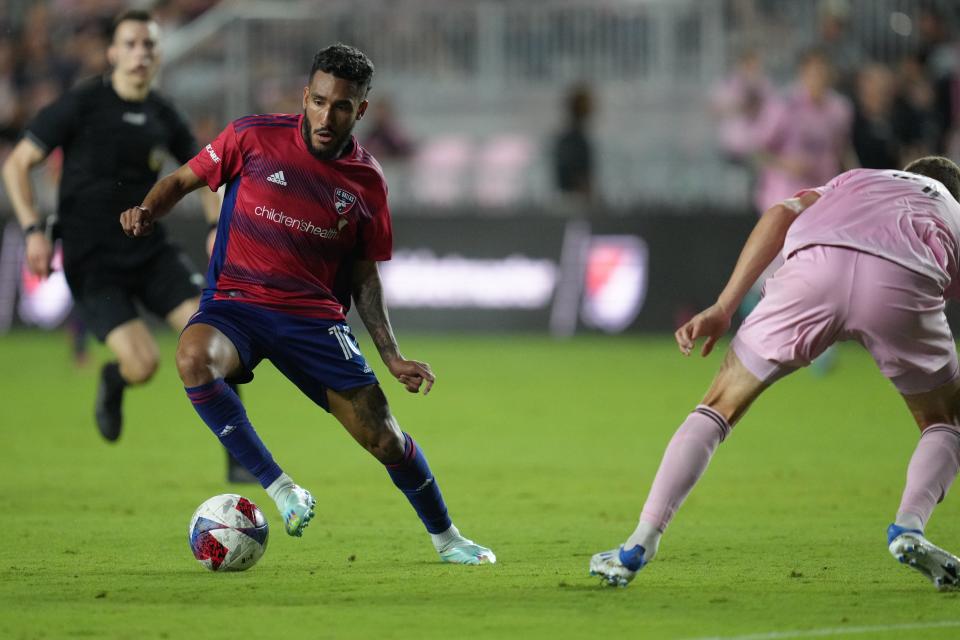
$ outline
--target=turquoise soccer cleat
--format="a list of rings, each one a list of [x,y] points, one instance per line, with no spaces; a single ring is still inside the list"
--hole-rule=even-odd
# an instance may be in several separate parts
[[[635,576],[647,563],[644,557],[645,549],[638,545],[627,551],[622,547],[612,550],[598,553],[592,556],[590,563],[590,576],[600,576],[605,583],[611,586],[625,587],[632,581]]]
[[[439,554],[442,561],[448,563],[469,565],[492,564],[496,563],[496,557],[492,550],[477,544],[472,541],[461,536],[457,536],[457,538],[450,542]]]
[[[307,527],[310,521],[315,515],[314,509],[316,502],[310,492],[297,485],[292,485],[288,490],[287,494],[282,501],[283,506],[280,510],[284,521],[286,531],[288,535],[298,537],[302,536],[303,529]]]
[[[960,569],[960,559],[945,550],[938,547],[925,538],[920,530],[908,529],[892,524],[887,529],[889,551],[898,561],[916,570],[926,577],[940,591],[956,589],[960,584],[958,573]]]

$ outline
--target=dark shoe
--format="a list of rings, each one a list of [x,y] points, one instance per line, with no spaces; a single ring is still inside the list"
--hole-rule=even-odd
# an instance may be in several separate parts
[[[259,483],[259,479],[250,472],[237,461],[227,451],[227,481],[230,483],[241,483],[248,484]]]
[[[98,428],[102,436],[108,441],[113,442],[119,438],[122,428],[122,401],[125,384],[119,373],[118,363],[112,362],[104,365],[101,370],[100,380],[95,401],[95,417]]]

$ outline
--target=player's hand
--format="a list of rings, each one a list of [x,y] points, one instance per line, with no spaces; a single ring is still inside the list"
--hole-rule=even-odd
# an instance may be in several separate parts
[[[152,233],[154,229],[154,217],[150,209],[140,206],[136,206],[122,212],[120,216],[120,223],[127,236],[134,237],[139,237],[148,235]]]
[[[707,337],[701,349],[701,355],[706,356],[711,352],[716,343],[730,328],[731,318],[719,305],[715,304],[699,313],[675,332],[675,339],[682,354],[688,357],[695,346],[696,340],[701,337]]]
[[[425,363],[413,360],[408,360],[400,358],[387,363],[388,368],[393,376],[404,385],[407,391],[411,393],[418,393],[422,386],[424,395],[428,395],[435,381],[435,377],[429,365]]]
[[[26,246],[25,253],[26,265],[30,273],[43,278],[48,277],[51,271],[50,267],[53,254],[53,248],[51,242],[44,233],[34,232],[26,236]]]

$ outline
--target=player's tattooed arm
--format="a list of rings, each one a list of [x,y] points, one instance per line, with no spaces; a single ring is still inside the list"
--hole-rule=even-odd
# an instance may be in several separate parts
[[[362,320],[381,357],[393,376],[399,380],[409,392],[416,393],[423,387],[424,394],[428,394],[436,378],[428,364],[413,360],[408,360],[402,356],[390,323],[384,298],[382,285],[376,261],[356,261],[354,267],[352,285],[352,295],[356,309]]]
[[[385,363],[400,357],[399,350],[389,319],[383,294],[383,290],[376,261],[357,261],[354,266],[352,292],[355,306],[369,333],[381,357]]]

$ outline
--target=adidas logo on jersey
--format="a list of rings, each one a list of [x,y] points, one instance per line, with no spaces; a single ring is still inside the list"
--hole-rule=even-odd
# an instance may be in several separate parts
[[[285,179],[284,172],[281,170],[267,177],[267,180],[273,183],[283,186],[287,186],[287,183]]]

